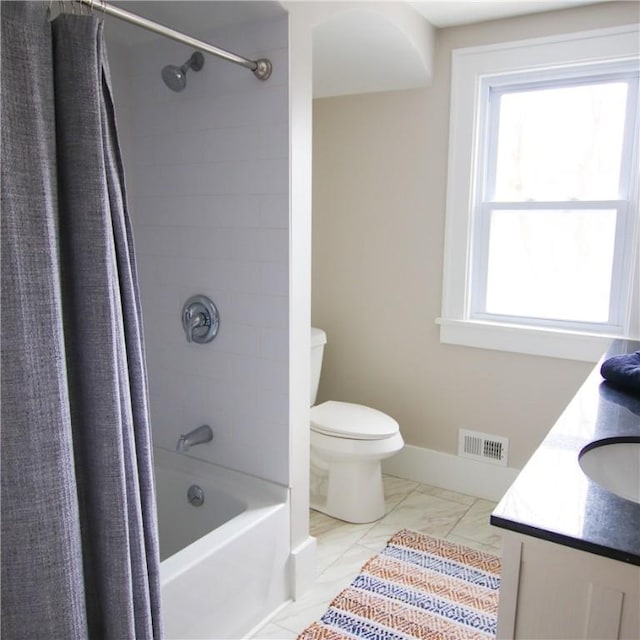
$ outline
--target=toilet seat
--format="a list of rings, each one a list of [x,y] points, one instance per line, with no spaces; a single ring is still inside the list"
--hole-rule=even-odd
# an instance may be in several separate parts
[[[399,426],[397,422],[385,413],[369,407],[357,404],[337,401],[327,401],[311,408],[310,413],[311,430],[331,437],[359,440],[380,440],[389,438],[399,433]]]

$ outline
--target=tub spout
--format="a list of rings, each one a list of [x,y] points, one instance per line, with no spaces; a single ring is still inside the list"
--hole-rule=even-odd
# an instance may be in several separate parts
[[[213,433],[211,427],[207,425],[203,425],[185,434],[181,434],[181,435],[177,442],[176,451],[180,453],[187,453],[192,446],[203,443],[210,442],[213,438]]]

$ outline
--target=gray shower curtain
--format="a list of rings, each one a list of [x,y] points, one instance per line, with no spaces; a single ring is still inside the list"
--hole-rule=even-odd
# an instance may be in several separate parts
[[[100,17],[64,14],[49,24],[44,2],[2,2],[1,7],[1,270],[1,535],[1,632],[3,640],[30,639],[111,638],[115,640],[161,638],[159,606],[159,559],[142,326],[134,255]]]

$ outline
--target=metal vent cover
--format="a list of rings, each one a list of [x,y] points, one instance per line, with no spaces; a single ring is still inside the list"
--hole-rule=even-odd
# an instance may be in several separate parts
[[[458,455],[480,461],[502,466],[507,466],[508,448],[508,438],[465,429],[459,429],[458,451]]]

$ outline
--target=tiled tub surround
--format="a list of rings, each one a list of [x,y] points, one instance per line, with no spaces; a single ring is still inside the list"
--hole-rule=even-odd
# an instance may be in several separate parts
[[[640,441],[640,397],[617,389],[601,379],[599,363],[585,382],[500,502],[491,516],[491,523],[503,530],[503,578],[500,595],[498,638],[637,638],[640,634],[640,505],[612,493],[587,477],[579,465],[579,454],[589,444],[603,440]],[[604,358],[640,349],[640,342],[616,340]]]
[[[317,538],[317,578],[313,587],[298,600],[287,605],[268,624],[257,631],[252,637],[258,639],[292,640],[310,624],[320,618],[333,598],[354,579],[366,561],[382,550],[391,536],[402,528],[408,528],[498,555],[501,551],[501,532],[489,526],[489,516],[496,503],[470,496],[389,476],[384,476],[386,514],[378,523],[360,524],[346,523],[315,511],[311,511],[311,534]]]
[[[165,64],[180,64],[192,54],[192,49],[164,38],[130,49],[131,129],[131,207],[137,251],[147,347],[151,415],[155,445],[173,451],[180,434],[207,423],[215,434],[212,442],[191,448],[189,455],[285,485],[289,482],[288,324],[289,182],[288,119],[288,22],[286,16],[265,21],[239,24],[199,34],[216,45],[252,58],[269,57],[274,68],[271,78],[263,83],[245,69],[208,55],[201,71],[190,73],[185,90],[176,94],[163,84],[160,73]],[[220,312],[220,330],[214,341],[206,345],[187,344],[179,315],[185,301],[195,293],[210,296]]]

